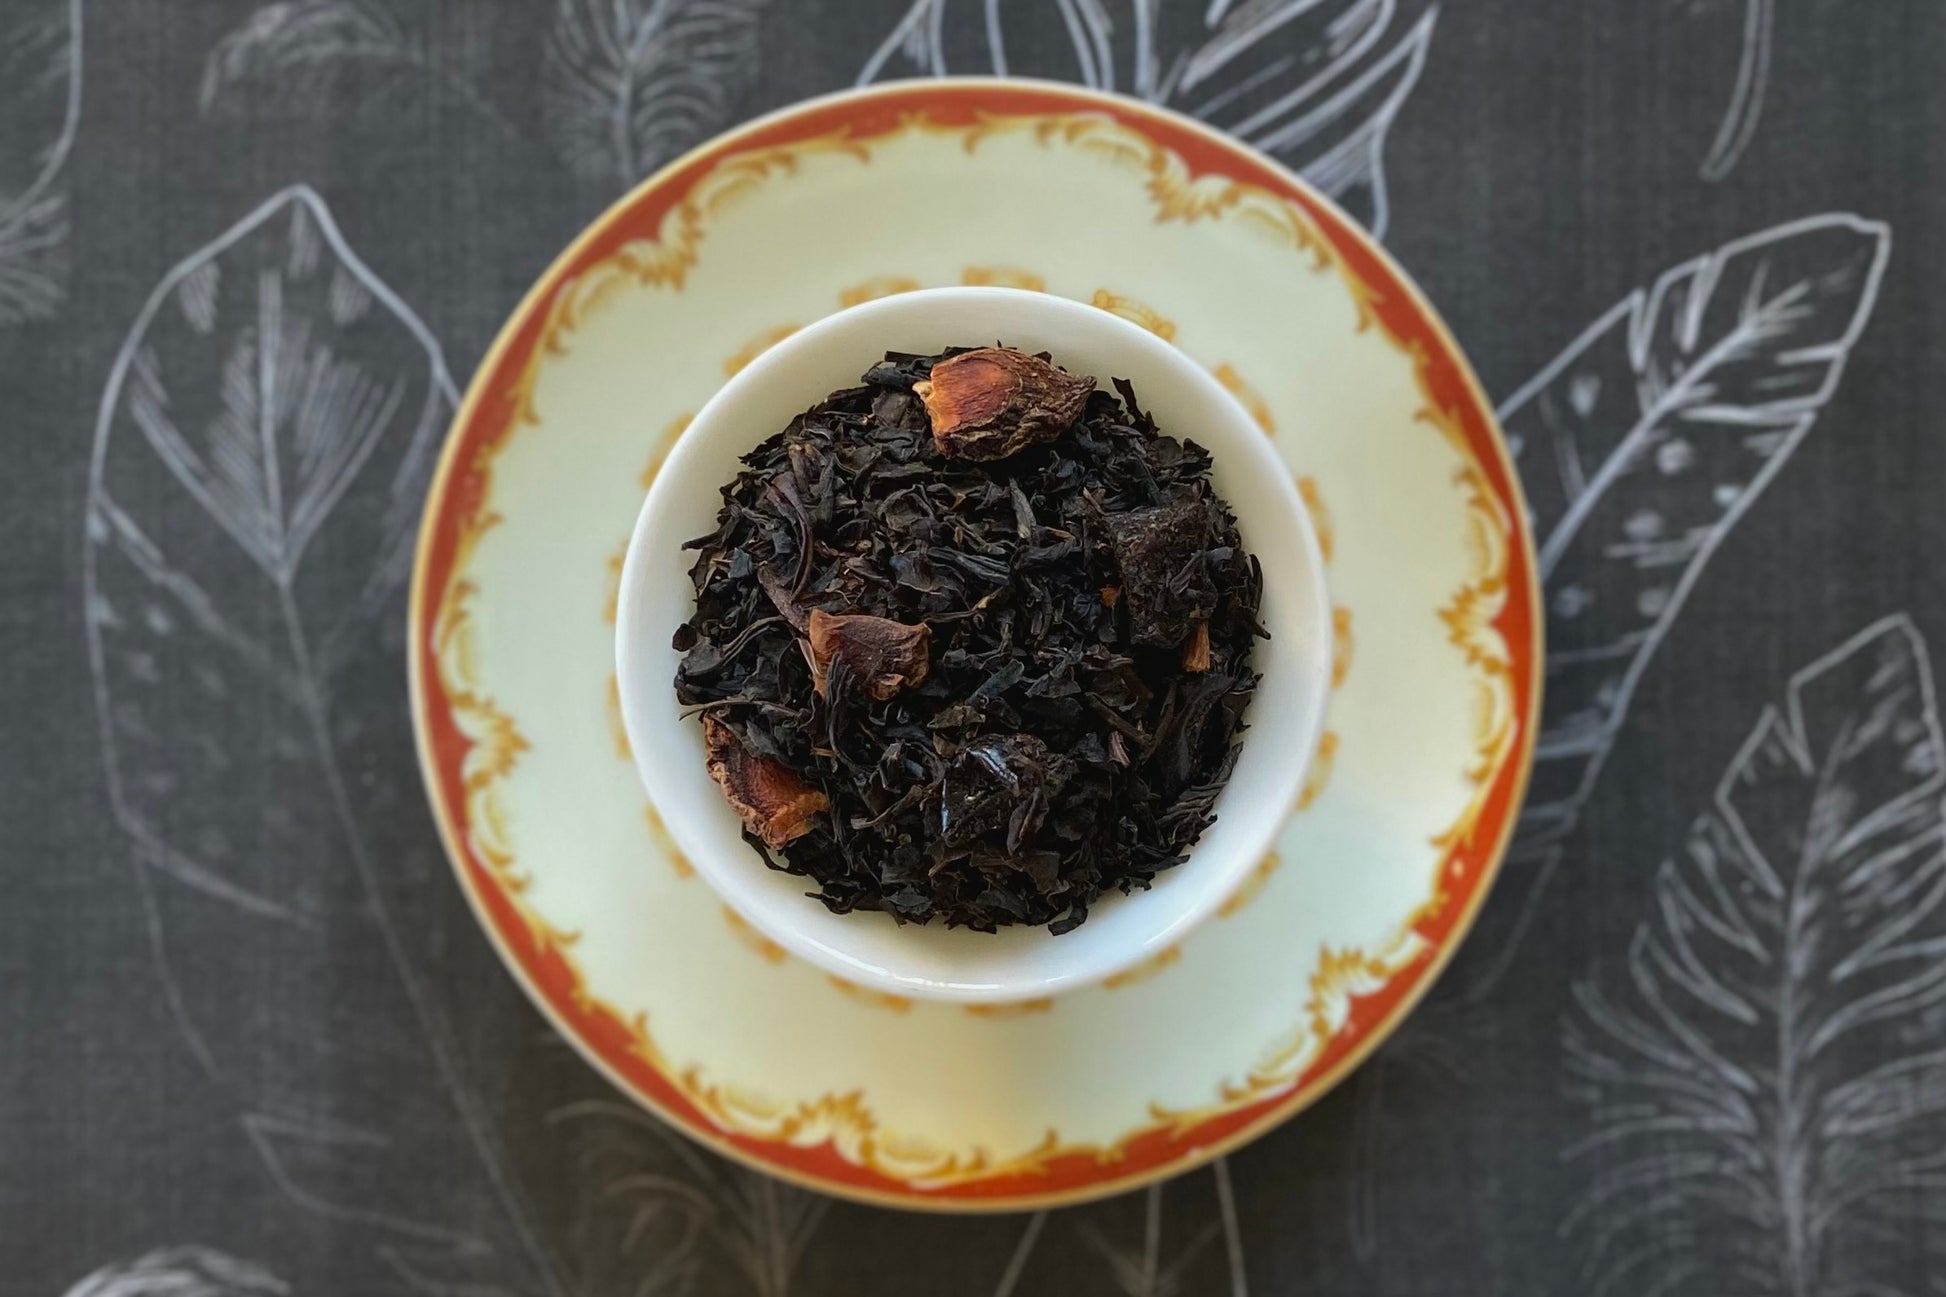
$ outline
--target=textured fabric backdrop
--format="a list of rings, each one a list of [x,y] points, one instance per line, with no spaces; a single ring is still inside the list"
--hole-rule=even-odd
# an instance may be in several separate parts
[[[1946,1287],[1946,760],[1932,686],[1946,540],[1946,6],[1935,0],[337,0],[333,0],[0,0],[0,1126],[0,1294],[511,1293],[583,1297],[701,1294],[1281,1294],[1914,1297]],[[410,755],[396,585],[305,595],[344,664],[328,725],[297,726],[275,662],[255,681],[214,678],[203,732],[152,736],[99,685],[89,628],[132,611],[86,594],[89,566],[111,545],[191,610],[203,585],[277,582],[294,514],[228,536],[153,504],[165,483],[90,484],[101,402],[119,357],[140,357],[145,302],[298,185],[324,204],[379,299],[411,311],[461,383],[524,288],[580,226],[660,161],[747,115],[866,79],[990,70],[1086,80],[1194,111],[1298,166],[1374,226],[1455,327],[1517,441],[1543,547],[1554,663],[1532,816],[1475,937],[1428,1004],[1371,1063],[1316,1108],[1217,1166],[1124,1199],[1036,1216],[944,1220],[827,1202],[723,1164],[645,1124],[598,1143],[561,1137],[560,1115],[619,1099],[552,1037],[497,966],[445,873]],[[252,1020],[252,986],[295,976],[319,1015],[377,999],[386,968],[349,949],[335,965],[289,969],[226,944],[218,859],[299,907],[385,906],[457,1046],[465,1101],[480,1115],[476,1156],[428,1161],[413,1183],[358,1184],[358,1132],[307,1124],[307,1106],[359,1088],[419,1120],[408,1018],[357,1024],[398,1051],[398,1074],[283,1075],[273,1036],[307,1025]],[[366,826],[372,888],[278,848],[333,796],[327,768]],[[167,760],[117,761],[103,737],[226,753],[238,773],[227,797],[177,787]],[[156,873],[200,878],[216,902],[165,964],[154,940]],[[234,996],[234,1030],[263,1034],[252,1067],[217,1067],[184,996]],[[318,762],[317,806],[252,799],[252,767],[275,758]],[[251,363],[252,321],[208,319],[209,367]],[[522,1259],[492,1276],[468,1272],[473,1239]],[[330,1207],[319,1186],[364,1195],[365,1212]]]

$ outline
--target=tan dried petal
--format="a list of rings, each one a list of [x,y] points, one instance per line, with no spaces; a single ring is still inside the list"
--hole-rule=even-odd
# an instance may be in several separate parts
[[[881,702],[893,698],[901,689],[922,684],[929,673],[930,627],[861,614],[831,615],[818,608],[810,612],[807,631],[816,691],[822,696],[828,671],[833,660],[842,660],[869,696]]]
[[[1211,651],[1209,627],[1207,621],[1197,621],[1184,645],[1182,657],[1182,666],[1185,671],[1193,673],[1207,672],[1211,666]]]
[[[779,761],[747,751],[729,726],[706,712],[702,722],[707,754],[707,770],[746,825],[773,849],[781,848],[810,830],[817,815],[829,811],[829,799]]]
[[[1079,416],[1096,383],[1092,377],[1068,374],[1047,361],[1010,348],[980,348],[951,357],[934,365],[930,379],[913,386],[930,416],[936,449],[944,456],[984,461],[1003,459],[1037,443],[1053,439]]]

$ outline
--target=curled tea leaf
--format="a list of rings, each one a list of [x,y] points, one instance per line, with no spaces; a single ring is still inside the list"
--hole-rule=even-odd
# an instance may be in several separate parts
[[[1096,383],[1092,377],[1071,375],[1044,359],[1007,348],[980,348],[952,356],[933,365],[930,377],[912,388],[926,406],[937,451],[946,457],[985,461],[1004,459],[1038,443],[1053,439],[1077,420]]]
[[[756,569],[756,578],[760,587],[777,612],[799,631],[808,631],[809,621],[808,612],[795,596],[789,583],[773,568],[767,565]]]
[[[868,696],[881,702],[891,699],[902,689],[922,684],[928,676],[931,629],[926,624],[912,625],[881,617],[849,614],[835,615],[813,608],[808,617],[808,638],[817,692],[824,695],[826,674],[834,660],[842,660]]]
[[[829,810],[829,800],[781,762],[749,752],[728,725],[713,715],[703,716],[708,772],[723,790],[727,799],[748,827],[772,849],[780,848],[811,830],[817,816]]]

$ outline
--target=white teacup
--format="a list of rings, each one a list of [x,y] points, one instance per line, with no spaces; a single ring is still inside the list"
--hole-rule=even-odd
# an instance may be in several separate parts
[[[1107,978],[1167,949],[1235,892],[1268,850],[1293,806],[1319,738],[1331,670],[1331,620],[1319,545],[1291,474],[1264,434],[1219,383],[1171,344],[1107,311],[1051,295],[998,288],[947,288],[896,295],[844,310],[792,334],[736,374],[688,425],[653,482],[631,538],[621,578],[617,625],[617,671],[623,719],[643,784],[677,846],[730,905],[759,931],[811,963],[853,982],[893,994],[965,1002],[1001,1002],[1046,996]],[[834,914],[808,895],[810,880],[771,870],[741,837],[741,822],[707,772],[700,724],[681,717],[673,686],[679,660],[670,637],[695,607],[684,541],[715,530],[721,487],[736,475],[740,456],[832,391],[852,384],[888,350],[922,353],[994,342],[1051,356],[1071,372],[1128,380],[1163,432],[1206,446],[1213,458],[1215,487],[1235,512],[1244,546],[1260,559],[1265,580],[1261,619],[1273,637],[1256,648],[1251,662],[1263,677],[1246,713],[1242,753],[1215,806],[1217,817],[1183,863],[1157,876],[1151,889],[1102,896],[1081,926],[1056,938],[1040,927],[1012,927],[991,935],[934,924],[902,926],[881,912]]]

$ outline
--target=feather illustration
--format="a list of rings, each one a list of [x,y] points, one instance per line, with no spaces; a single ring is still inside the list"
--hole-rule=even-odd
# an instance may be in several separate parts
[[[1490,1011],[1470,1001],[1440,995],[1437,989],[1344,1085],[1351,1112],[1346,1128],[1345,1223],[1351,1254],[1362,1265],[1379,1259],[1385,1242],[1387,1218],[1402,1215],[1411,1220],[1418,1208],[1401,1188],[1399,1180],[1385,1175],[1384,1156],[1402,1121],[1402,1112],[1429,1112],[1422,1096],[1433,1092],[1450,1100],[1477,1085],[1477,1062],[1472,1053],[1481,1019]],[[1448,1182],[1422,1166],[1408,1182],[1430,1187]]]
[[[1499,416],[1518,461],[1539,546],[1548,618],[1547,680],[1531,790],[1493,902],[1482,910],[1470,949],[1486,957],[1462,961],[1354,1082],[1362,1130],[1376,1131],[1406,1070],[1455,1076],[1453,1042],[1465,1039],[1517,957],[1627,712],[1637,686],[1712,556],[1802,441],[1837,388],[1852,346],[1872,315],[1890,246],[1889,229],[1854,216],[1832,213],[1768,229],[1680,265],[1621,300],[1499,408]],[[1379,1254],[1380,1168],[1374,1139],[1354,1143],[1348,1214],[1354,1253],[1368,1262]]]
[[[252,80],[282,78],[291,83],[284,88],[308,102],[321,77],[342,64],[352,62],[418,68],[422,57],[392,14],[380,5],[360,0],[281,0],[256,10],[240,27],[221,38],[206,60],[199,98],[204,111],[213,110],[227,87]]]
[[[283,1297],[291,1292],[290,1286],[261,1268],[206,1247],[188,1246],[152,1251],[132,1261],[99,1268],[68,1289],[66,1297]]]
[[[1104,1263],[1120,1297],[1177,1297],[1182,1291],[1182,1272],[1215,1237],[1218,1226],[1213,1222],[1204,1225],[1174,1259],[1164,1263],[1161,1253],[1163,1189],[1159,1183],[1143,1192],[1144,1222],[1139,1250],[1126,1248],[1086,1221],[1077,1227],[1083,1239]]]
[[[1213,30],[1205,43],[1183,56],[1165,82],[1163,102],[1188,112],[1285,161],[1382,237],[1390,221],[1382,154],[1389,130],[1422,74],[1437,14],[1436,6],[1401,31],[1392,0],[1246,2],[1238,5],[1212,4]]]
[[[405,571],[432,451],[456,400],[436,339],[347,246],[320,197],[300,186],[281,193],[167,273],[118,354],[100,410],[89,483],[84,606],[110,802],[134,861],[164,986],[188,1048],[229,1101],[272,1182],[295,1204],[371,1234],[376,1252],[405,1279],[425,1287],[464,1282],[477,1294],[558,1290],[458,1065],[448,1031],[411,958],[353,804],[361,774],[345,765],[372,708],[404,706],[381,688],[338,689],[348,672],[397,652],[371,642]]]
[[[1742,0],[1743,9],[1739,61],[1729,102],[1715,138],[1698,174],[1706,181],[1723,181],[1735,168],[1753,138],[1762,115],[1769,79],[1774,40],[1775,0]]]
[[[1047,1230],[1072,1234],[1100,1265],[1101,1291],[1120,1297],[1183,1297],[1187,1294],[1224,1293],[1231,1297],[1248,1297],[1244,1250],[1228,1161],[1220,1158],[1211,1165],[1212,1205],[1200,1193],[1193,1195],[1187,1211],[1180,1200],[1182,1190],[1195,1187],[1190,1177],[1097,1204],[1056,1213],[1038,1212],[1026,1218],[1020,1236],[995,1290],[995,1297],[1014,1297],[1041,1290],[1030,1283],[1030,1265]],[[1072,1256],[1076,1249],[1071,1242],[1052,1252],[1061,1262],[1050,1274],[1062,1294],[1079,1293]],[[1187,1224],[1171,1222],[1166,1190],[1178,1190],[1174,1216]],[[1188,1234],[1171,1238],[1183,1227]]]
[[[1946,758],[1925,641],[1903,615],[1879,622],[1791,678],[1781,704],[1768,708],[1728,768],[1681,854],[1662,865],[1623,966],[1578,984],[1563,1035],[1572,1097],[1588,1109],[1593,1129],[1563,1156],[1586,1169],[1587,1187],[1562,1226],[1584,1244],[1589,1292],[1832,1297],[1893,1293],[1886,1269],[1946,1223],[1946,938]]]
[[[1015,1297],[1020,1281],[1048,1220],[1049,1212],[1044,1208],[1031,1214],[1027,1219],[994,1292],[994,1297]]]
[[[1032,28],[1009,41],[1006,13],[1023,22],[1048,11],[1005,7],[995,0],[916,0],[867,60],[859,84],[900,76],[979,72],[1052,78],[1131,95],[1189,113],[1277,157],[1301,173],[1382,237],[1390,215],[1382,159],[1387,134],[1422,73],[1437,13],[1436,5],[1407,23],[1394,0],[1216,0],[1197,12],[1186,6],[1166,8],[1156,0],[1056,0],[1064,40]],[[949,60],[947,49],[978,51],[962,66]]]
[[[1532,784],[1513,856],[1530,864],[1530,891],[1552,870],[1559,841],[1573,830],[1629,708],[1636,687],[1717,548],[1789,459],[1839,385],[1850,352],[1877,300],[1892,237],[1886,225],[1833,213],[1770,228],[1676,267],[1614,306],[1502,407],[1499,415],[1517,455],[1531,509],[1547,603],[1549,643],[1545,707]]]
[[[487,120],[508,136],[515,134],[500,112],[465,79],[451,74],[430,54],[424,41],[409,31],[383,0],[276,0],[255,10],[242,24],[219,40],[206,59],[199,94],[201,109],[214,116],[231,111],[243,116],[270,103],[307,116],[343,110],[369,115],[388,111],[396,95],[414,86],[428,86]],[[353,86],[348,78],[364,77]]]
[[[0,14],[0,329],[52,315],[65,298],[68,269],[68,199],[65,170],[79,124],[81,80],[81,0],[29,0]]]
[[[605,1097],[564,1104],[548,1114],[548,1126],[572,1143],[578,1167],[577,1179],[591,1198],[576,1211],[576,1255],[605,1258],[605,1272],[583,1275],[587,1291],[626,1291],[632,1297],[657,1297],[665,1293],[748,1291],[755,1297],[789,1297],[801,1262],[832,1200],[717,1158],[633,1105]]]
[[[630,187],[674,156],[728,125],[756,75],[758,24],[765,0],[560,0],[547,51],[543,84],[549,132],[557,153],[576,175],[615,191]]]

